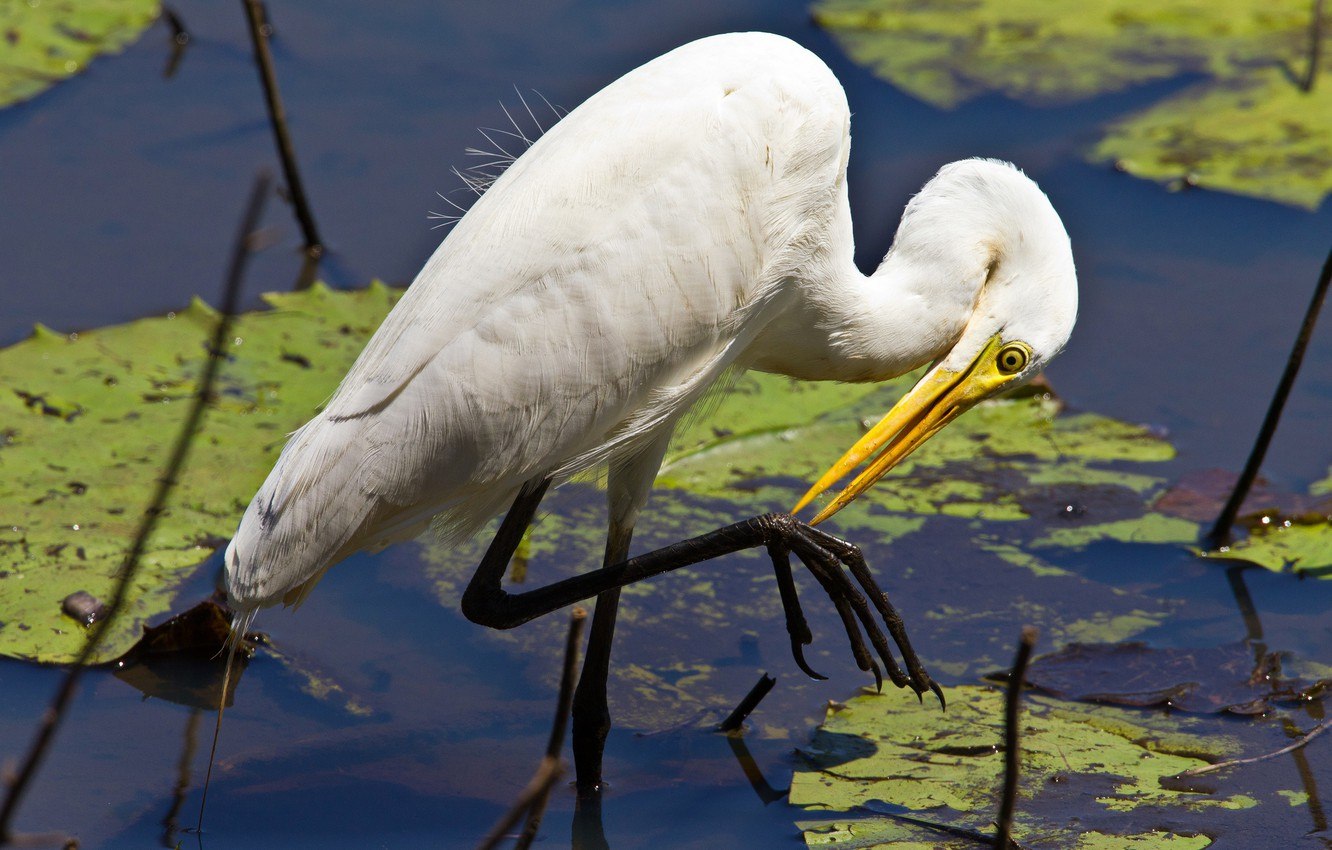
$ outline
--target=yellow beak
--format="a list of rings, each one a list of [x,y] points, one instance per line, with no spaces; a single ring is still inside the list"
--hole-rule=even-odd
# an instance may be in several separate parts
[[[980,401],[992,395],[1013,379],[1012,375],[1001,374],[996,364],[996,353],[1003,343],[996,334],[964,371],[951,371],[937,367],[929,372],[903,398],[809,489],[792,511],[796,513],[875,453],[883,450],[857,477],[814,517],[810,525],[817,524],[837,513],[956,417]]]

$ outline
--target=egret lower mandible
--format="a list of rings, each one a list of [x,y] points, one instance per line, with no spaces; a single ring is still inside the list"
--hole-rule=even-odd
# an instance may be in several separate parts
[[[329,568],[352,553],[418,535],[434,517],[448,540],[461,541],[507,508],[503,522],[463,596],[462,611],[472,621],[503,630],[596,595],[598,602],[573,714],[578,787],[594,791],[601,781],[601,750],[610,724],[605,688],[619,587],[749,547],[766,547],[774,567],[796,664],[813,676],[801,653],[811,639],[791,575],[791,552],[810,570],[839,613],[858,666],[917,692],[939,691],[912,650],[904,626],[855,547],[812,526],[827,519],[967,408],[1032,376],[1064,347],[1074,323],[1078,291],[1068,235],[1047,197],[1010,164],[978,159],[947,164],[908,204],[890,251],[869,278],[855,268],[846,181],[850,118],[845,93],[831,71],[812,53],[777,35],[748,33],[715,36],[687,44],[627,74],[572,111],[512,163],[457,223],[368,344],[324,410],[291,436],[268,478],[253,498],[225,555],[226,587],[240,633],[261,607],[300,603]],[[800,499],[796,512],[867,460],[869,466],[807,524],[786,513],[764,515],[629,559],[633,529],[677,422],[729,370],[754,369],[810,380],[881,381],[934,362],[920,382]],[[507,565],[549,487],[598,465],[608,468],[609,529],[603,568],[514,595],[500,586]]]

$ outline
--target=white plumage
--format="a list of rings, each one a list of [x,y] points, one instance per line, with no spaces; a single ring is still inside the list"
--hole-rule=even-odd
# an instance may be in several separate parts
[[[416,534],[437,514],[456,538],[467,535],[508,506],[525,482],[611,465],[612,523],[631,528],[676,422],[727,370],[753,368],[809,379],[878,381],[939,360],[922,385],[957,373],[976,391],[941,416],[1032,375],[1064,346],[1076,313],[1076,283],[1067,234],[1043,193],[1011,165],[978,159],[948,165],[911,201],[885,263],[869,278],[855,270],[846,182],[850,118],[844,91],[816,56],[778,36],[752,33],[716,36],[685,45],[623,76],[573,111],[517,158],[460,220],[364,350],[325,409],[296,433],[250,505],[225,556],[231,604],[243,615],[280,601],[299,602],[327,568],[353,552]],[[1018,371],[980,381],[971,377],[993,341],[1019,343],[1028,353]]]

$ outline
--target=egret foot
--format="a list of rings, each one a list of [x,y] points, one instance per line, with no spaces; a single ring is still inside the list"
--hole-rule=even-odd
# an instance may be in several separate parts
[[[803,656],[803,647],[810,644],[812,637],[799,603],[791,570],[789,554],[794,552],[829,596],[838,612],[859,669],[873,673],[881,690],[883,674],[866,645],[861,630],[868,636],[892,683],[898,687],[910,687],[920,698],[927,689],[934,693],[943,707],[946,703],[941,689],[929,676],[912,647],[901,617],[874,579],[859,547],[804,523],[787,514],[767,514],[750,521],[764,525],[770,538],[766,543],[778,583],[795,661],[806,674],[816,679],[826,678],[810,668]],[[875,617],[875,612],[881,618],[902,657],[906,672],[899,666]]]

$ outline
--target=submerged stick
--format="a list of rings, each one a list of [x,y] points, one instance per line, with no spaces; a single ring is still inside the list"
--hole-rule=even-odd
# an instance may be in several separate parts
[[[259,0],[241,0],[245,10],[272,128],[289,194],[303,234],[305,253],[311,257],[320,257],[324,250],[297,167],[293,144],[289,132],[284,108],[280,97],[267,36],[271,28],[267,21],[266,11]]]
[[[257,178],[250,197],[244,222],[226,279],[218,320],[208,347],[204,370],[167,464],[158,482],[148,507],[143,515],[102,619],[90,626],[87,640],[44,715],[32,745],[6,795],[0,811],[0,846],[13,840],[12,821],[23,796],[45,757],[75,692],[79,679],[94,655],[109,627],[122,610],[148,540],[155,528],[186,459],[211,395],[238,303],[245,258],[248,254],[247,236],[256,226],[269,190],[270,178],[265,171]]]
[[[572,705],[578,662],[578,649],[587,616],[586,609],[577,606],[573,611],[566,641],[563,665],[556,710],[545,754],[532,778],[506,814],[496,823],[478,846],[478,850],[494,850],[522,818],[526,816],[523,832],[515,845],[515,850],[527,849],[534,840],[547,804],[551,788],[564,771],[560,756],[563,746]]]
[[[1299,739],[1287,746],[1270,753],[1254,757],[1230,760],[1182,771],[1170,778],[1183,778],[1194,777],[1231,767],[1262,762],[1298,750],[1323,733],[1332,725],[1332,720],[1324,720]]]
[[[744,721],[773,688],[777,681],[775,677],[771,677],[765,672],[751,689],[735,708],[718,726],[718,731],[728,733],[739,730]]]
[[[1302,362],[1319,313],[1323,306],[1332,277],[1332,251],[1325,262],[1287,363],[1250,455],[1230,497],[1204,541],[1211,548],[1218,548],[1228,543],[1235,518],[1255,479],[1276,429],[1284,407]]]
[[[1011,827],[1016,805],[1020,765],[1019,740],[1020,736],[1019,715],[1021,696],[1026,670],[1038,633],[1033,626],[1024,626],[1014,664],[1009,679],[1005,703],[1005,769],[1003,789],[994,843],[995,850],[1009,850],[1013,845],[1010,838]]]

